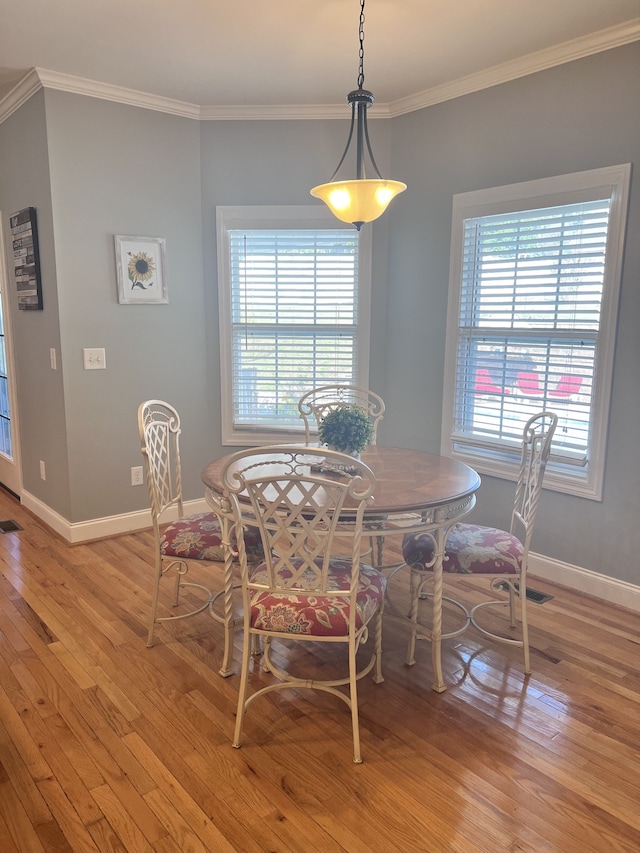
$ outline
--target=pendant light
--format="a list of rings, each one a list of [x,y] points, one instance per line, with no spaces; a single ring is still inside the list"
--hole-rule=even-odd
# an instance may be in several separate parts
[[[324,201],[335,216],[342,221],[351,223],[359,230],[365,222],[373,221],[383,214],[393,197],[406,189],[406,184],[382,178],[374,159],[370,144],[367,123],[367,111],[375,99],[373,94],[364,88],[364,18],[365,0],[361,0],[361,7],[359,25],[359,70],[357,82],[358,88],[348,94],[347,100],[351,107],[351,123],[347,143],[341,159],[329,182],[315,187],[310,190],[311,195]],[[334,180],[346,158],[353,140],[354,126],[356,130],[356,178],[352,180]],[[367,153],[376,178],[366,178],[365,152]]]

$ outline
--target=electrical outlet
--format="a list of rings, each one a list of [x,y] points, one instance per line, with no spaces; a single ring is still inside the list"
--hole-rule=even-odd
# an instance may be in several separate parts
[[[46,480],[46,475],[45,462],[41,460],[39,464],[40,468],[40,476],[42,480]]]
[[[106,363],[105,348],[83,348],[83,365],[85,370],[106,369]]]
[[[50,347],[50,365],[52,370],[56,370],[57,366],[56,349],[52,347],[51,349]]]
[[[135,466],[131,468],[131,485],[133,486],[142,485],[144,481],[143,478],[143,470],[142,466]]]

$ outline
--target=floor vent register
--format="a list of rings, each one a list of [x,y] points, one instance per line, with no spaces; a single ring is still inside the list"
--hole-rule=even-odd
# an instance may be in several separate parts
[[[3,534],[16,531],[23,530],[15,521],[11,520],[5,520],[0,522],[0,533]]]
[[[527,586],[526,593],[527,599],[540,604],[553,599],[553,596],[531,588]],[[500,586],[504,591],[508,591],[508,587],[506,583],[502,583]],[[517,593],[519,594],[519,584],[515,582],[514,586]]]

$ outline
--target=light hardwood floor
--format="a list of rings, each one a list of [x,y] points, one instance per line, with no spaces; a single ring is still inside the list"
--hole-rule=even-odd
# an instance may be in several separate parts
[[[361,681],[360,701],[363,765],[352,764],[350,716],[343,702],[319,693],[270,694],[249,708],[242,750],[231,748],[238,677],[220,678],[222,629],[205,614],[158,630],[154,649],[145,648],[150,595],[152,535],[146,532],[70,548],[9,497],[0,491],[0,519],[14,519],[24,530],[0,535],[0,851],[156,851],[275,851],[360,853],[398,851],[629,853],[640,851],[640,616],[543,582],[531,585],[554,596],[550,602],[530,606],[533,676],[523,679],[519,650],[485,645],[473,632],[445,643],[444,670],[449,690],[440,696],[431,691],[430,648],[421,641],[414,668],[405,667],[406,631],[388,621],[385,625],[384,684]],[[290,654],[291,662],[319,668],[328,647]],[[462,595],[477,600],[485,587],[462,580]],[[220,578],[219,568],[198,568],[198,578]],[[254,681],[270,678],[256,670]]]

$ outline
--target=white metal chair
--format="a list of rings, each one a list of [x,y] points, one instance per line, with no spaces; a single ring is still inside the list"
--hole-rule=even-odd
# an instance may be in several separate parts
[[[382,573],[360,561],[363,511],[374,490],[374,475],[366,465],[332,450],[280,445],[240,452],[230,459],[224,471],[224,482],[238,529],[249,523],[259,526],[266,562],[250,568],[243,539],[237,537],[242,579],[245,628],[241,679],[233,746],[241,747],[245,712],[256,698],[274,690],[305,687],[325,691],[342,699],[351,710],[354,754],[354,762],[361,763],[357,689],[357,681],[374,669],[374,682],[382,682],[381,661],[382,611],[386,581]],[[274,639],[346,645],[348,654],[348,675],[327,680],[297,676],[276,666],[271,655],[271,643]],[[264,638],[263,668],[279,679],[247,697],[253,636]],[[370,621],[374,622],[374,650],[367,664],[357,671],[356,656],[359,648],[368,640]],[[357,471],[352,475],[330,473],[322,465],[344,464],[347,459]],[[336,539],[341,539],[350,557],[332,557]],[[348,685],[348,692],[337,689]]]
[[[210,614],[232,632],[233,626],[226,625],[225,619],[214,612],[213,605],[221,592],[214,593],[202,584],[185,581],[191,562],[224,562],[224,553],[219,520],[213,511],[185,516],[183,506],[179,441],[181,430],[179,414],[169,403],[158,400],[147,400],[138,407],[138,425],[147,483],[150,497],[155,546],[155,572],[147,646],[153,646],[155,624],[190,617],[210,608]],[[158,616],[159,591],[161,579],[173,572],[175,576],[174,606],[178,608],[181,590],[199,590],[201,599],[193,608],[172,616]],[[247,533],[245,549],[254,561],[263,558],[256,529]],[[170,516],[175,519],[165,526],[163,522]],[[229,645],[229,638],[225,632],[225,643]]]
[[[373,391],[346,384],[334,384],[317,387],[305,393],[298,402],[298,409],[305,426],[305,441],[307,445],[311,444],[319,426],[320,421],[331,411],[346,404],[356,406],[367,412],[370,418],[372,426],[372,436],[369,444],[376,444],[378,426],[384,415],[385,405],[381,397]]]
[[[366,411],[370,418],[372,429],[370,444],[375,445],[377,441],[377,430],[385,411],[385,404],[381,397],[375,392],[352,385],[342,384],[335,384],[317,387],[305,393],[298,402],[298,409],[305,426],[305,441],[308,446],[316,436],[321,421],[328,413],[341,406],[346,405],[356,406]],[[384,536],[371,536],[371,549],[375,554],[376,565],[383,565]],[[375,520],[370,518],[367,527],[375,530],[378,526]]]
[[[471,623],[483,634],[497,641],[524,648],[524,673],[531,673],[527,612],[526,584],[528,557],[545,469],[558,419],[554,412],[543,411],[530,418],[523,428],[521,459],[509,531],[504,531],[496,528],[466,523],[460,523],[452,527],[446,540],[443,567],[445,573],[491,577],[490,589],[494,592],[505,591],[507,598],[480,602],[469,611],[457,601],[447,599],[465,613],[465,623],[455,630],[441,635],[443,639],[459,636]],[[411,619],[416,623],[419,599],[427,597],[426,582],[430,579],[435,561],[435,551],[433,535],[426,533],[408,533],[403,540],[403,557],[411,572]],[[509,621],[511,629],[517,628],[517,600],[520,613],[520,636],[497,634],[477,622],[477,612],[488,605],[509,606]],[[412,630],[408,659],[413,662],[417,631]]]

